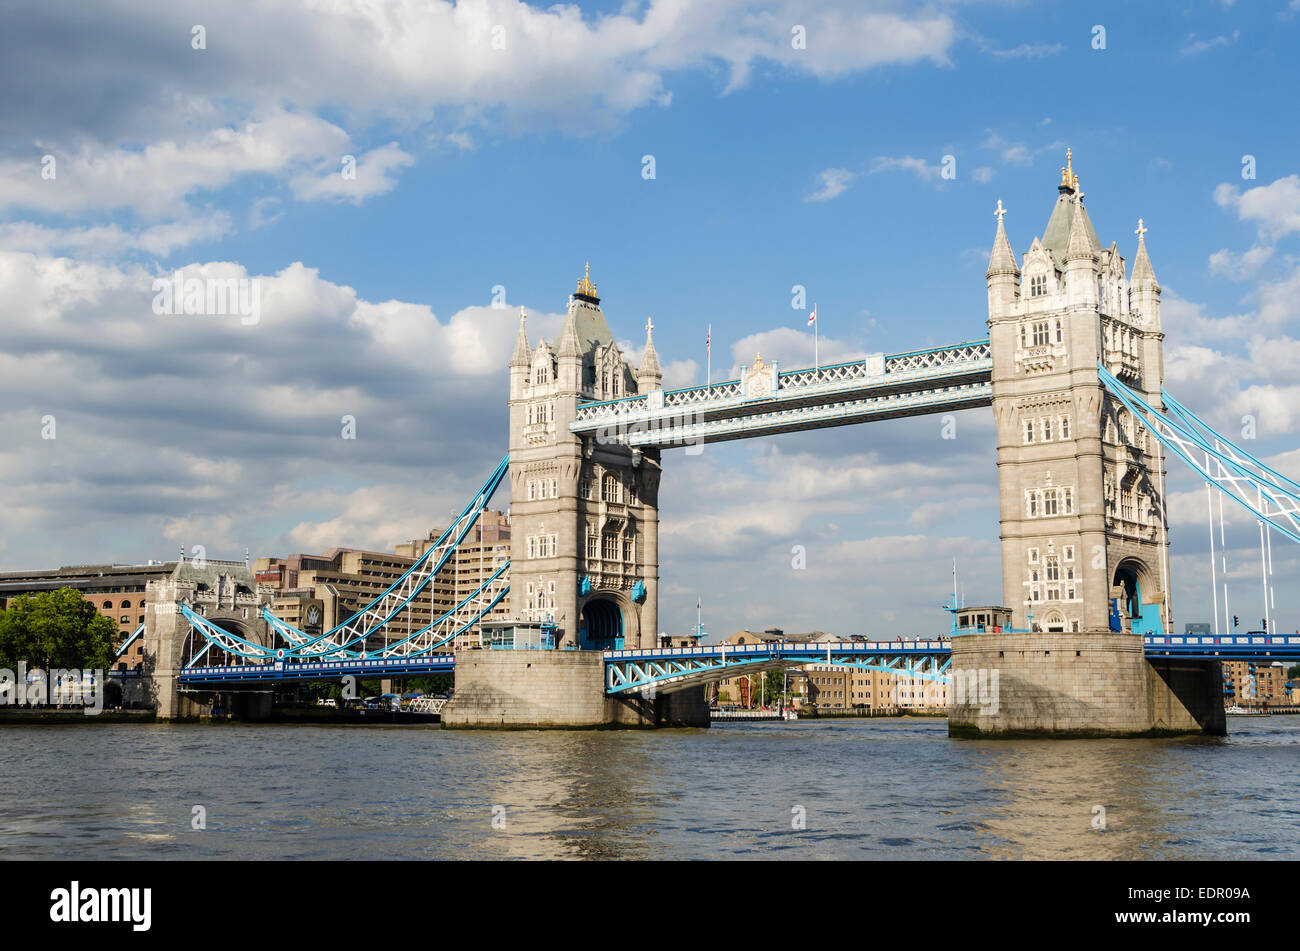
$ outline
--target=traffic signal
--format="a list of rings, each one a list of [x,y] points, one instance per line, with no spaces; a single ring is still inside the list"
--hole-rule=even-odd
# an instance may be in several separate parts
[[[1234,631],[1238,627],[1239,623],[1239,617],[1234,615],[1233,618],[1233,625]]]

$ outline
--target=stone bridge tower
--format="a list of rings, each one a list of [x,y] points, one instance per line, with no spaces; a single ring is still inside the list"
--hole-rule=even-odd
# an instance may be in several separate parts
[[[552,620],[557,626],[558,646],[594,649],[652,647],[657,639],[659,451],[626,448],[614,438],[582,438],[569,433],[579,402],[616,400],[661,388],[662,376],[649,324],[640,367],[634,370],[614,340],[605,319],[588,269],[569,302],[565,320],[555,344],[540,340],[530,349],[523,311],[510,371],[511,615],[524,621]]]
[[[1096,370],[1099,362],[1155,406],[1162,407],[1163,366],[1160,294],[1139,224],[1136,256],[1131,277],[1115,242],[1103,249],[1090,220],[1071,161],[1063,171],[1056,202],[1042,237],[1035,238],[1018,268],[999,211],[997,231],[987,277],[990,333],[993,356],[993,404],[997,427],[1005,604],[1012,609],[1016,628],[1049,632],[1131,630],[1138,633],[1170,631],[1163,487],[1165,473],[1158,443],[1101,387]],[[1120,598],[1119,617],[1111,618],[1110,598]]]
[[[144,642],[145,652],[144,670],[158,717],[167,719],[188,718],[210,713],[217,695],[211,693],[181,694],[178,677],[181,670],[207,642],[194,634],[179,610],[181,604],[241,638],[266,646],[273,642],[260,611],[267,599],[259,595],[252,573],[245,562],[194,559],[187,561],[183,556],[170,576],[147,583]],[[270,709],[270,694],[264,693],[233,696],[240,715],[264,716]]]
[[[1164,461],[1158,444],[1103,388],[1096,367],[1103,365],[1156,407],[1162,407],[1163,347],[1159,288],[1147,252],[1140,220],[1135,261],[1130,275],[1116,243],[1102,247],[1083,204],[1083,193],[1069,152],[1047,227],[1018,265],[1004,227],[1002,202],[987,277],[993,408],[997,427],[1004,599],[1013,614],[1013,631],[955,638],[952,732],[1098,733],[1119,734],[1223,728],[1223,714],[1216,681],[1204,663],[1147,664],[1140,635],[1171,630]],[[987,690],[967,691],[965,679],[998,672],[999,702]]]

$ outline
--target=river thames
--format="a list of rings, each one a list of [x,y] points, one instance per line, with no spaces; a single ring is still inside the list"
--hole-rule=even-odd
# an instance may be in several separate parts
[[[1229,719],[1229,737],[1146,740],[950,741],[944,719],[834,720],[724,724],[705,731],[465,732],[418,726],[141,725],[7,726],[0,729],[0,858],[85,859],[496,859],[500,858],[699,859],[1294,859],[1300,856],[1300,792],[1294,783],[1300,755],[1300,715]],[[207,828],[193,829],[199,805]]]

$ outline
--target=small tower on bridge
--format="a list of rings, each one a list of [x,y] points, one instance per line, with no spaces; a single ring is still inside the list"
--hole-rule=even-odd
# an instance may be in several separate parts
[[[510,368],[511,614],[521,620],[555,622],[558,646],[588,649],[654,647],[657,636],[659,450],[633,450],[612,439],[575,436],[568,431],[580,401],[614,401],[660,388],[662,374],[652,340],[653,323],[647,322],[646,344],[639,367],[633,367],[610,333],[588,265],[569,301],[565,319],[554,345],[542,340],[530,348],[523,312]]]
[[[990,337],[993,354],[993,405],[998,431],[1004,594],[1017,628],[1049,632],[1129,630],[1147,634],[1172,629],[1167,592],[1167,539],[1163,489],[1165,473],[1157,442],[1101,387],[1096,368],[1100,363],[1160,407],[1163,372],[1159,290],[1145,247],[1143,227],[1139,221],[1137,257],[1130,277],[1116,242],[1102,248],[1084,205],[1079,179],[1068,151],[1056,201],[1042,236],[1033,240],[1019,267],[1011,251],[999,201],[997,229],[987,275]],[[1118,614],[1109,610],[1113,597],[1120,601]]]

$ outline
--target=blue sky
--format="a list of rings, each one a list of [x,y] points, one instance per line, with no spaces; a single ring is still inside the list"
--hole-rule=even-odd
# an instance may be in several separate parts
[[[510,2],[386,4],[328,15],[291,6],[107,3],[90,11],[18,4],[0,46],[8,86],[22,92],[0,107],[0,288],[12,311],[0,332],[2,568],[171,557],[179,545],[204,544],[211,555],[275,554],[347,544],[386,547],[426,531],[469,494],[504,450],[504,373],[519,305],[531,313],[530,331],[551,333],[586,260],[616,336],[638,349],[650,315],[670,385],[703,380],[705,325],[713,325],[715,380],[758,351],[788,367],[811,362],[805,315],[789,307],[794,283],[819,304],[823,359],[969,340],[985,335],[984,273],[998,198],[1019,254],[1045,226],[1068,144],[1099,236],[1132,258],[1139,215],[1163,292],[1169,390],[1230,433],[1247,412],[1258,416],[1258,452],[1297,476],[1300,177],[1296,105],[1300,2],[815,4],[772,2],[535,6]],[[711,448],[696,460],[669,454],[663,493],[663,627],[686,630],[702,594],[713,631],[760,625],[883,633],[936,628],[953,553],[961,559],[968,597],[990,600],[1000,593],[992,422],[983,410],[962,415],[958,441],[939,441],[937,420],[911,420]],[[151,277],[177,269],[264,278],[263,321],[162,321],[147,308]],[[1204,533],[1195,481],[1178,473],[1171,484],[1177,621],[1208,617]],[[1300,627],[1300,563],[1280,541],[1273,552],[1282,623]],[[1242,604],[1259,599],[1250,563],[1253,525],[1233,525]],[[338,439],[340,415],[357,415],[359,439]],[[343,154],[358,156],[358,180],[340,181]],[[807,572],[789,570],[794,544],[809,549]],[[58,439],[39,439],[44,415],[58,418]],[[57,179],[40,179],[42,156],[57,158]],[[806,50],[791,49],[791,28],[806,27]],[[204,25],[206,50],[192,49],[192,25]],[[955,159],[955,180],[939,175],[945,155]],[[510,306],[490,307],[496,284]]]

